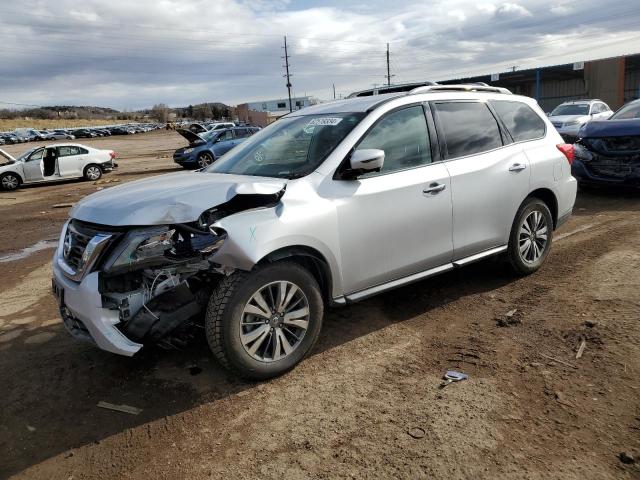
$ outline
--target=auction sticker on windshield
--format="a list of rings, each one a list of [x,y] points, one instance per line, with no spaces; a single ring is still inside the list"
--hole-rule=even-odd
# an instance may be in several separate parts
[[[317,118],[312,119],[308,122],[307,126],[335,126],[339,124],[342,120],[342,118],[332,117],[323,117]]]

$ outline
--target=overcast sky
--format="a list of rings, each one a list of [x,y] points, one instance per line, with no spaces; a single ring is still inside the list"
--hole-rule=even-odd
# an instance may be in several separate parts
[[[640,51],[640,9],[635,3],[609,0],[516,0],[509,2],[466,0],[413,1],[405,0],[332,1],[298,0],[23,0],[19,2],[0,1],[0,101],[40,105],[63,104],[110,106],[119,109],[138,109],[162,102],[174,107],[214,100],[232,104],[255,100],[287,97],[281,57],[283,36],[288,36],[294,94],[332,99],[332,83],[342,95],[386,81],[385,48],[390,42],[393,82],[446,79],[467,75],[503,72],[512,64],[520,68],[571,62]]]

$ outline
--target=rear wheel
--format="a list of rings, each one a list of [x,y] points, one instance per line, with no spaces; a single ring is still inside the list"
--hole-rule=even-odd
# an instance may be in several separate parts
[[[537,198],[530,198],[521,206],[512,226],[509,243],[508,254],[511,265],[515,272],[522,275],[530,274],[539,269],[547,257],[551,247],[553,231],[553,219],[549,209],[543,201]]]
[[[314,277],[304,268],[294,263],[282,262],[263,266],[252,272],[237,272],[224,278],[212,294],[206,315],[205,326],[210,348],[222,365],[243,377],[254,379],[265,379],[279,375],[291,369],[305,357],[317,341],[321,327],[324,307],[320,289]]]
[[[84,172],[84,176],[87,180],[94,181],[99,180],[102,175],[102,170],[99,166],[94,164],[90,164],[85,167]]]
[[[0,184],[3,190],[9,191],[17,189],[20,185],[21,181],[20,177],[14,173],[8,172],[0,177]]]
[[[209,152],[203,152],[198,155],[198,164],[201,169],[210,165],[214,162],[214,158],[212,154]]]

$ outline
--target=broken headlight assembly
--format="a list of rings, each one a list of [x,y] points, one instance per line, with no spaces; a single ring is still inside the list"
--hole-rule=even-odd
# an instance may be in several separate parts
[[[159,227],[146,230],[133,230],[128,233],[116,248],[112,254],[105,263],[104,270],[107,271],[122,269],[137,268],[164,259],[166,252],[174,247],[176,229],[165,227]]]
[[[125,271],[180,262],[200,256],[215,253],[223,244],[227,237],[227,233],[222,229],[210,226],[206,229],[197,228],[184,224],[180,225],[131,230],[116,247],[105,263],[103,270],[108,273],[116,271]]]

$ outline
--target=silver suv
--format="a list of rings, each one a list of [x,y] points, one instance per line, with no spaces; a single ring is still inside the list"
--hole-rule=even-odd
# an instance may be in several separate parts
[[[549,119],[553,125],[561,135],[568,139],[575,139],[578,135],[580,128],[585,124],[592,120],[607,120],[613,113],[609,106],[601,100],[596,99],[594,100],[581,100],[564,102],[555,108],[549,115]]]
[[[291,113],[258,133],[202,171],[177,173],[136,181],[93,194],[76,205],[63,229],[53,263],[53,287],[65,325],[71,334],[116,354],[133,355],[145,345],[183,346],[193,324],[203,326],[211,349],[221,364],[246,377],[261,379],[281,374],[303,360],[318,339],[325,307],[352,302],[502,253],[519,275],[537,271],[550,251],[553,230],[572,213],[577,185],[569,170],[574,148],[565,144],[534,101],[490,86],[424,86],[411,92],[364,97],[322,104]]]

